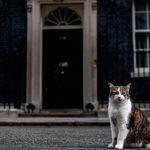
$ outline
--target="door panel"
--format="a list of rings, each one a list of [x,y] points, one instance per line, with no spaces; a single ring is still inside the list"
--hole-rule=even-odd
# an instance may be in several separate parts
[[[43,107],[44,109],[55,108],[82,108],[83,99],[82,76],[82,68],[83,64],[82,59],[83,48],[82,43],[83,43],[82,38],[82,31],[83,30],[80,29],[76,30],[44,30],[43,33]]]

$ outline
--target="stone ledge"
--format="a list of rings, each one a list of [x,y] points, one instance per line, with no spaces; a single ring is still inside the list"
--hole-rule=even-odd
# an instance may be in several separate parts
[[[108,113],[106,108],[101,108],[103,109],[99,109],[97,113],[97,114],[99,118],[104,118],[102,117],[108,118]],[[147,115],[145,116],[150,117],[150,109],[148,108],[140,108],[140,109],[144,115]]]
[[[97,117],[97,112],[85,112],[77,113],[69,112],[65,113],[59,112],[50,112],[48,113],[18,113],[18,116],[21,117]]]
[[[42,117],[29,117],[23,118],[25,117],[18,118],[20,117],[14,118],[10,117],[12,118],[2,118],[0,121],[0,126],[104,126],[109,125],[109,123],[108,118],[102,118],[100,119],[96,117],[94,118],[84,118],[78,117],[74,118],[70,117],[71,118],[62,117],[64,118],[60,117],[61,118],[57,117],[44,118]]]

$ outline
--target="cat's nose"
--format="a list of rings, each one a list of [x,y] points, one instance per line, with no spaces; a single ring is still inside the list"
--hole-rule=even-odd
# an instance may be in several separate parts
[[[120,97],[118,97],[118,101],[122,101],[122,98]]]

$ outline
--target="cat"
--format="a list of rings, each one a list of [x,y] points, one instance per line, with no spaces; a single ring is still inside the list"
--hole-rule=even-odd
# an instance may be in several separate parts
[[[137,148],[143,147],[145,146],[150,149],[150,123],[140,110],[140,109],[134,106],[131,102],[130,96],[129,92],[131,84],[129,83],[128,85],[124,86],[115,86],[111,83],[108,83],[110,90],[108,108],[108,113],[111,129],[112,141],[108,146],[108,148],[123,149],[124,147]]]

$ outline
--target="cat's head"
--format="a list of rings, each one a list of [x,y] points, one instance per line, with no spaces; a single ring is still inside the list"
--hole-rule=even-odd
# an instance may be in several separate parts
[[[110,90],[109,97],[111,101],[115,102],[119,102],[120,103],[124,101],[129,99],[130,95],[129,92],[131,84],[132,83],[130,83],[125,86],[116,86],[111,83],[108,83]]]

